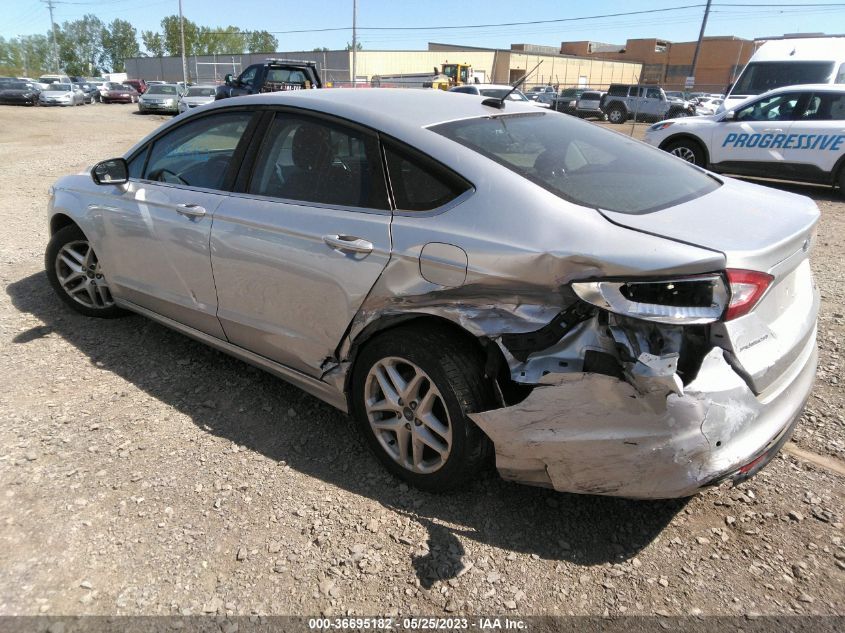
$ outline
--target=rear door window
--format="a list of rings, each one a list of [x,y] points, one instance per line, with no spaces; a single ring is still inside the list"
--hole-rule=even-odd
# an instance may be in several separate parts
[[[378,151],[378,142],[374,135],[332,121],[284,112],[276,114],[262,145],[248,189],[249,194],[335,206],[367,208],[385,210],[389,208],[385,184]]]

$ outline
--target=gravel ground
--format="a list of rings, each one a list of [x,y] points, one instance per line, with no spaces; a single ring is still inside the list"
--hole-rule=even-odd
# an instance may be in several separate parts
[[[52,294],[43,271],[47,188],[56,178],[123,151],[166,119],[135,114],[132,106],[98,105],[64,109],[0,108],[0,280],[0,376],[0,615],[29,614],[454,614],[845,614],[845,551],[842,524],[845,513],[845,455],[842,380],[844,203],[824,188],[790,187],[815,198],[823,212],[814,264],[823,297],[820,331],[821,361],[817,385],[795,438],[807,461],[785,452],[752,481],[735,488],[720,488],[685,501],[641,502],[562,494],[504,483],[492,471],[462,491],[442,497],[414,491],[385,473],[360,442],[346,417],[293,387],[137,316],[109,321],[89,320],[66,310]]]

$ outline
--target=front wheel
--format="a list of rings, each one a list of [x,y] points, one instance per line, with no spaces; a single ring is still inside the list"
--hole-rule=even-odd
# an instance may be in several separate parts
[[[491,385],[483,376],[484,357],[470,342],[427,326],[423,327],[402,327],[390,330],[367,344],[356,363],[352,381],[352,408],[358,427],[377,457],[393,474],[419,488],[434,491],[447,490],[463,483],[478,473],[492,455],[492,443],[466,414],[495,407]]]
[[[613,124],[621,124],[625,123],[627,119],[627,115],[625,111],[621,108],[617,107],[613,107],[607,112],[608,121]]]
[[[679,139],[667,145],[664,149],[671,154],[697,166],[702,167],[706,167],[705,162],[704,152],[701,146],[695,141],[688,139]]]
[[[102,268],[92,246],[82,231],[75,225],[69,225],[56,232],[48,244],[45,255],[45,267],[49,282],[61,300],[76,311],[87,316],[106,318],[112,318],[122,315],[123,311],[115,305]]]

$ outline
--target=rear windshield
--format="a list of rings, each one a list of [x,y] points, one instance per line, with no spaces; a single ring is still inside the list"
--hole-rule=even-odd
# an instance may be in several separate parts
[[[2,82],[5,84],[4,89],[22,90],[26,90],[30,87],[25,83],[15,82]]]
[[[188,89],[187,96],[192,97],[211,97],[215,96],[215,87],[189,87]]]
[[[50,89],[54,91],[70,91],[72,87],[68,84],[57,83],[53,83],[52,85],[51,83]]]
[[[582,94],[581,98],[584,100],[599,100],[601,96],[601,93],[595,92],[586,92]]]
[[[542,112],[538,113],[504,115],[456,121],[433,126],[432,130],[485,156],[566,200],[584,206],[631,214],[642,214],[668,207],[705,195],[719,187],[719,182],[698,169],[667,153],[618,134],[564,115]]]
[[[151,85],[146,93],[150,94],[177,94],[177,87],[172,85]]]
[[[834,68],[834,62],[802,61],[779,61],[775,62],[755,62],[749,63],[731,91],[732,95],[741,96],[756,95],[779,87],[804,84],[823,84],[830,83]]]

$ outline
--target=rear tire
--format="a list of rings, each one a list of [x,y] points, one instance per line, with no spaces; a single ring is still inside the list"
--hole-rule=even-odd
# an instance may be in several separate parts
[[[489,461],[492,454],[492,443],[465,414],[495,407],[492,385],[483,375],[484,355],[470,342],[427,325],[399,327],[388,331],[367,343],[356,361],[351,386],[352,411],[359,429],[376,456],[390,472],[418,488],[431,491],[444,491],[460,485],[476,475]]]
[[[627,120],[627,113],[623,108],[616,106],[609,109],[607,113],[608,121],[613,124],[624,124]]]
[[[702,168],[706,167],[705,153],[701,145],[696,141],[689,139],[680,139],[670,143],[663,148],[666,152]]]
[[[49,282],[61,300],[77,312],[90,317],[111,318],[121,316],[126,313],[115,305],[95,252],[88,239],[78,226],[71,224],[56,232],[48,243],[45,255],[45,268]]]

